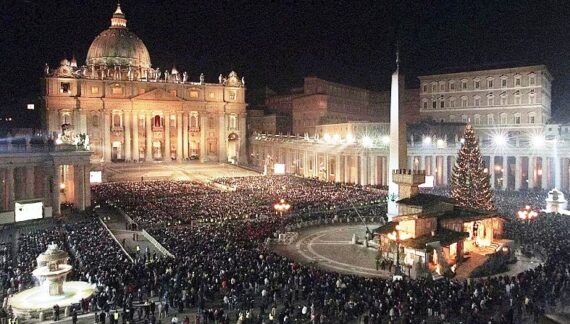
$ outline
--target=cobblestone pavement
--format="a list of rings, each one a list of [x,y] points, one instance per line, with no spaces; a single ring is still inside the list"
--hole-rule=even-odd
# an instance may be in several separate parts
[[[201,163],[197,161],[189,161],[191,162],[173,163],[124,163],[108,164],[104,166],[103,173],[104,181],[130,181],[153,180],[193,180],[206,182],[219,177],[234,177],[260,175],[259,173],[242,168],[234,165],[217,163]]]
[[[276,252],[283,254],[296,260],[302,263],[313,263],[325,269],[343,273],[348,273],[372,277],[383,277],[387,278],[391,275],[388,271],[376,270],[376,265],[375,258],[377,254],[376,248],[372,247],[364,247],[362,243],[363,238],[366,232],[366,227],[363,225],[341,225],[337,226],[332,226],[318,227],[305,229],[300,231],[298,240],[290,245],[279,245],[275,247]],[[353,234],[357,234],[359,244],[352,244],[352,238]],[[370,224],[368,227],[372,229],[378,226],[378,224]]]

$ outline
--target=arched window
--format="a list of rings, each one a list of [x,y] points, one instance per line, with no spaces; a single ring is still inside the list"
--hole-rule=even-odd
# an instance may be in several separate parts
[[[231,114],[229,117],[229,125],[230,129],[237,129],[237,115],[235,114]]]
[[[114,114],[113,115],[113,127],[120,127],[121,125],[121,118],[120,114],[116,113]]]
[[[155,115],[153,118],[153,123],[154,127],[160,128],[161,126],[162,128],[162,120],[160,115]]]

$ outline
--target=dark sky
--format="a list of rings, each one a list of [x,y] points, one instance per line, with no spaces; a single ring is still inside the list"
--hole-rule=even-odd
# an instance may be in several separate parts
[[[409,86],[417,86],[416,75],[440,72],[447,68],[480,66],[489,67],[525,64],[546,64],[555,78],[553,93],[553,108],[559,116],[570,110],[570,8],[570,1],[474,1],[432,1],[428,0],[406,1],[286,1],[215,1],[122,0],[121,4],[128,20],[128,27],[144,41],[150,53],[153,66],[163,70],[175,64],[179,70],[187,70],[192,80],[197,80],[200,72],[205,72],[207,81],[215,81],[219,73],[227,74],[232,68],[245,77],[249,89],[266,86],[278,90],[301,84],[304,76],[311,74],[330,80],[378,90],[389,88],[390,74],[394,67],[394,51],[396,39],[400,41],[403,68],[407,75]],[[4,110],[21,109],[20,102],[39,96],[39,79],[46,61],[54,68],[62,58],[75,54],[80,64],[84,63],[88,47],[97,34],[108,27],[117,2],[110,0],[59,1],[55,0],[1,0],[0,5],[0,106]]]

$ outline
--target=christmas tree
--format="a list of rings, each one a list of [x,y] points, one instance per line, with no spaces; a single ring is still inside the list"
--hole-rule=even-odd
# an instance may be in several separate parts
[[[451,196],[457,201],[460,206],[484,210],[495,210],[493,199],[493,193],[490,185],[489,174],[485,172],[485,166],[481,155],[476,137],[472,127],[469,123],[465,128],[464,137],[464,141],[459,152],[453,170],[451,178]]]

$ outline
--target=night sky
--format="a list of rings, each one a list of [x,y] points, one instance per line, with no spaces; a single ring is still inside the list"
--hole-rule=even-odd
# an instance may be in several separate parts
[[[121,0],[121,6],[128,20],[128,27],[141,38],[149,50],[153,67],[171,68],[174,63],[179,71],[186,71],[195,82],[202,71],[206,74],[206,81],[216,82],[218,73],[226,74],[233,69],[245,77],[248,89],[268,87],[279,90],[301,85],[304,76],[313,74],[328,80],[379,90],[389,89],[390,75],[394,68],[395,42],[399,38],[403,70],[407,75],[408,87],[418,87],[416,76],[456,69],[479,67],[485,68],[532,64],[546,64],[555,78],[553,90],[553,108],[555,116],[564,117],[570,109],[570,1],[408,1],[340,2],[214,1]],[[84,63],[87,50],[94,37],[108,27],[117,2],[110,0],[60,1],[53,0],[0,1],[0,115],[15,111],[23,119],[24,103],[40,96],[40,79],[45,61],[53,68],[64,57],[75,55],[80,65]]]

